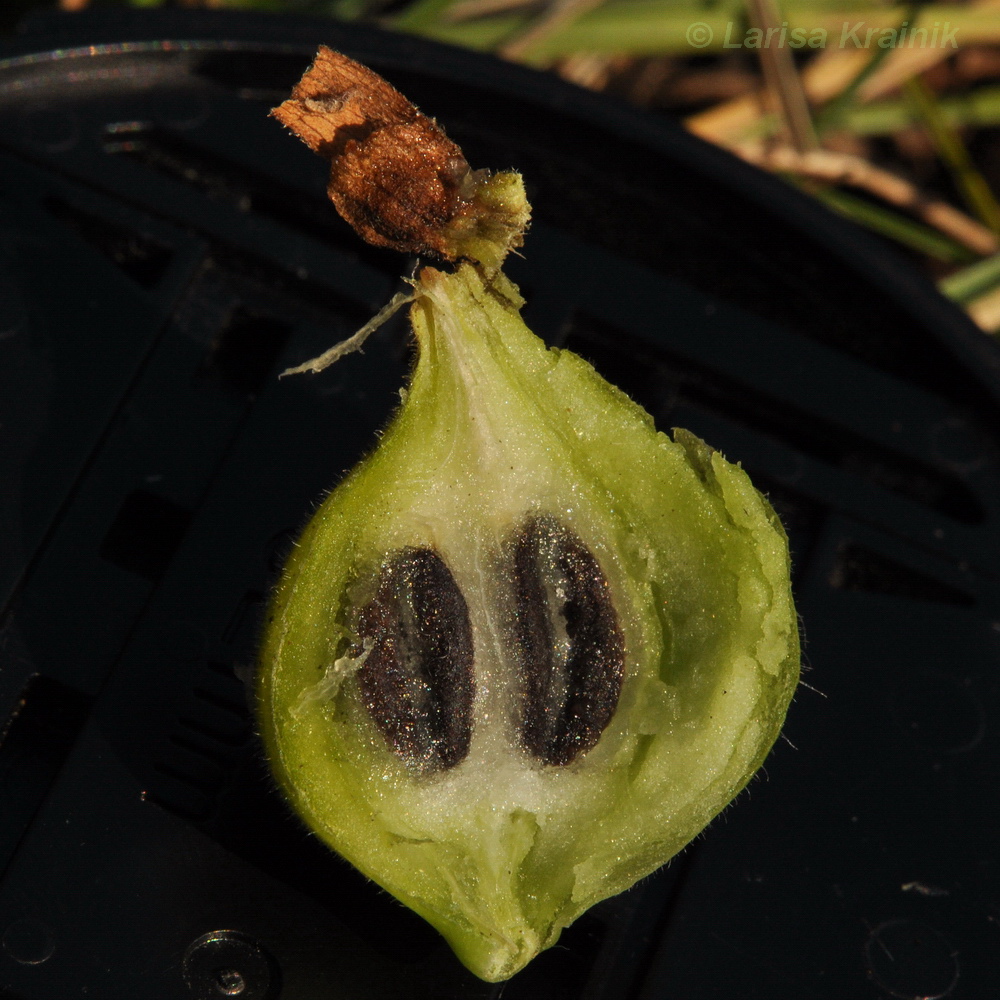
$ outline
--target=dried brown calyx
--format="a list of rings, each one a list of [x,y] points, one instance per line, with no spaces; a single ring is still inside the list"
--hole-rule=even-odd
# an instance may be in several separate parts
[[[472,260],[494,270],[509,250],[520,245],[528,221],[527,208],[511,189],[513,175],[471,170],[459,147],[446,136],[442,128],[372,70],[323,45],[290,97],[271,113],[317,153],[332,161],[328,195],[344,219],[368,242],[408,253],[431,256],[446,261]]]

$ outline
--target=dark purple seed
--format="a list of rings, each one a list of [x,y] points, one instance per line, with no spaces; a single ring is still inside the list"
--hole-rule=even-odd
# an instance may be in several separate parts
[[[473,669],[474,648],[467,605],[448,567],[433,549],[412,547],[399,551],[381,568],[376,595],[359,616],[357,629],[361,639],[371,642],[371,651],[357,676],[365,706],[395,753],[408,764],[429,768],[451,768],[467,756],[472,736],[472,706],[475,687]]]
[[[609,584],[599,564],[580,538],[550,515],[529,518],[517,534],[513,547],[516,606],[514,629],[516,655],[524,692],[520,739],[529,753],[546,765],[567,765],[595,746],[612,717],[619,701],[624,672],[625,642],[612,601]]]

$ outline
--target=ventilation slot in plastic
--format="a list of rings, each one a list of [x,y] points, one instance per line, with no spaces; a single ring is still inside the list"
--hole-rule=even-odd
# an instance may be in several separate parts
[[[2,793],[2,822],[0,826],[0,873],[2,873],[71,751],[90,711],[92,701],[88,695],[55,679],[37,674],[29,679],[22,691],[15,712],[0,732],[0,789]]]
[[[252,397],[257,394],[272,371],[294,327],[289,323],[247,308],[239,307],[234,310],[225,326],[219,331],[201,374],[214,381],[218,381],[239,393]]]
[[[101,557],[119,567],[155,582],[162,576],[188,532],[193,516],[191,511],[165,498],[144,490],[137,490],[128,495],[122,504],[100,547]]]
[[[199,822],[208,821],[215,811],[219,795],[230,782],[246,755],[252,730],[244,687],[229,664],[212,661],[200,674],[195,686],[186,697],[175,718],[175,723],[167,737],[170,751],[158,757],[154,764],[155,776],[147,793],[148,800],[185,818]]]
[[[365,259],[373,268],[395,276],[398,271],[398,255],[371,247],[361,241],[325,198],[305,194],[278,180],[260,173],[250,166],[171,134],[151,129],[140,129],[132,131],[108,131],[103,147],[107,153],[125,158],[197,190],[214,200],[227,203],[248,214],[266,218],[327,244],[339,245],[355,257]]]
[[[912,600],[966,607],[973,606],[976,602],[973,596],[943,582],[895,561],[883,554],[856,543],[847,543],[840,547],[830,578],[830,585],[836,589],[891,595]]]
[[[56,219],[68,226],[110,260],[130,278],[144,288],[153,288],[160,282],[170,265],[173,255],[171,248],[150,236],[136,231],[119,223],[86,211],[58,197],[50,196],[43,201],[46,208]]]

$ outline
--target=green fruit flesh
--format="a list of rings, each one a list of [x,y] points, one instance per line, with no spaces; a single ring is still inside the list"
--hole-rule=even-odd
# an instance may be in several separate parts
[[[262,653],[259,685],[260,723],[275,774],[296,811],[323,840],[441,931],[462,961],[483,980],[498,981],[512,976],[593,903],[622,891],[672,857],[733,799],[761,764],[779,732],[798,677],[798,642],[786,539],[776,516],[742,471],[687,432],[658,433],[648,415],[573,353],[548,348],[522,324],[518,292],[504,277],[465,263],[452,274],[423,270],[411,314],[420,354],[402,405],[377,448],[330,495],[304,531],[274,598]],[[615,675],[615,650],[623,649],[619,686],[605,725],[568,763],[544,763],[524,737],[525,667],[517,662],[517,624],[526,614],[511,554],[538,518],[580,542],[593,559],[586,569],[621,638],[603,641],[607,677]],[[429,551],[441,560],[465,602],[472,643],[471,737],[461,760],[399,752],[359,678],[373,647],[358,623],[411,584],[386,569],[400,553]]]

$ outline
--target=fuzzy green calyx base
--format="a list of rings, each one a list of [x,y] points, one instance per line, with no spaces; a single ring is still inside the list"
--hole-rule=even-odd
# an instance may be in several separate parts
[[[530,208],[525,197],[523,181],[519,173],[503,172],[491,175],[484,171],[473,171],[468,178],[468,199],[465,206],[447,227],[445,237],[452,259],[479,263],[484,273],[490,275],[497,272],[510,251],[521,246],[530,218]]]
[[[547,349],[520,321],[518,291],[501,275],[463,263],[450,275],[428,268],[419,275],[412,315],[420,355],[402,406],[373,453],[332,493],[304,531],[275,596],[261,658],[259,693],[261,727],[275,773],[296,811],[323,840],[440,930],[469,969],[488,982],[508,979],[591,905],[630,886],[673,856],[734,798],[756,771],[779,733],[798,675],[798,643],[786,539],[774,512],[741,471],[688,432],[658,433],[646,413],[571,352]],[[565,526],[599,564],[624,643],[622,681],[614,712],[593,746],[563,766],[541,762],[524,748],[523,679],[513,663],[519,598],[509,570],[511,541],[539,516]],[[428,767],[401,756],[372,712],[375,696],[360,682],[372,649],[357,609],[377,605],[378,582],[398,553],[429,552],[439,556],[465,601],[474,656],[470,743],[457,765]]]

